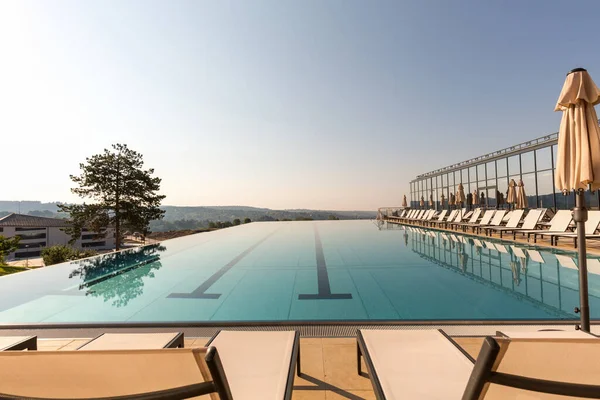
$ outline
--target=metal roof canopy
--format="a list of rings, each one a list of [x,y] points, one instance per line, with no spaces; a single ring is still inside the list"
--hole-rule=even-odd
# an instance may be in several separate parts
[[[468,160],[453,164],[449,166],[419,175],[409,183],[416,182],[426,178],[431,178],[436,176],[482,164],[499,159],[504,158],[553,145],[558,143],[558,132],[554,133],[500,150],[477,157]]]

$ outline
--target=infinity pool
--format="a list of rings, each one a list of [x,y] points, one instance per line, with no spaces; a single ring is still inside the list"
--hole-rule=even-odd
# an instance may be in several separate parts
[[[492,240],[485,241],[473,237],[376,223],[371,221],[307,221],[254,223],[167,241],[163,243],[6,276],[0,278],[0,324],[39,323],[262,321],[357,320],[472,320],[575,319],[573,308],[578,305],[578,275],[574,253],[557,252]],[[600,317],[600,261],[590,256],[590,305],[593,318]]]

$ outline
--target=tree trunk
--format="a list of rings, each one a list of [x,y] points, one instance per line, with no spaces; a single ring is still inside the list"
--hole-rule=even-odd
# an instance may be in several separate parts
[[[118,251],[120,250],[120,211],[119,213],[120,207],[120,201],[119,197],[120,193],[120,185],[119,187],[120,179],[120,153],[117,157],[117,170],[116,177],[115,200],[115,250]]]

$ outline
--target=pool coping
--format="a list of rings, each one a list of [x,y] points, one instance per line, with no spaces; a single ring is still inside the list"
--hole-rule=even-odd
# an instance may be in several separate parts
[[[441,329],[453,336],[481,336],[494,335],[496,331],[505,329],[529,331],[544,329],[573,330],[579,320],[559,320],[553,321],[529,320],[507,321],[468,321],[463,321],[314,321],[292,322],[288,321],[244,323],[225,322],[191,323],[174,322],[170,323],[121,323],[103,324],[99,323],[87,324],[56,324],[0,325],[0,336],[31,335],[36,335],[40,338],[83,338],[94,337],[106,332],[162,332],[175,329],[184,333],[185,337],[210,337],[220,330],[224,329],[246,331],[272,331],[295,330],[300,332],[301,337],[355,337],[357,329],[402,330],[414,330]],[[596,319],[592,323],[592,328],[595,332],[600,333],[600,320]]]

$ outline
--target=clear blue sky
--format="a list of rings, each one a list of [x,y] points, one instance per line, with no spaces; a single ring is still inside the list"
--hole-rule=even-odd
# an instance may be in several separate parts
[[[418,174],[558,130],[560,115],[552,111],[568,70],[583,65],[600,84],[600,52],[598,48],[599,1],[410,1],[188,1],[0,1],[0,120],[2,180],[0,194],[2,200],[74,201],[68,176],[77,172],[80,161],[119,141],[143,153],[147,162],[162,179],[166,205],[247,205],[280,208],[369,209],[387,205],[399,205],[411,179]]]

